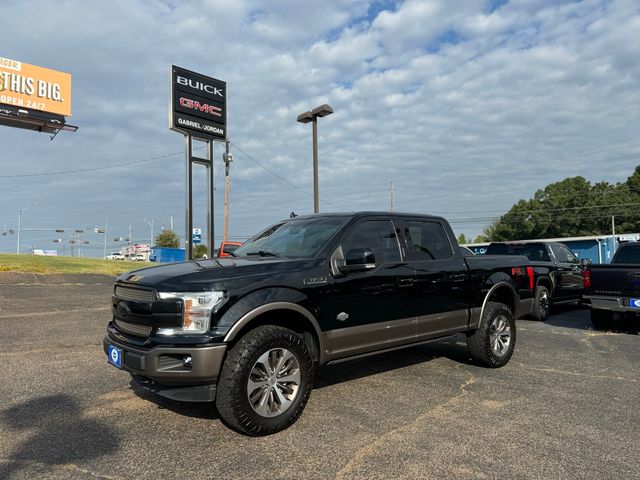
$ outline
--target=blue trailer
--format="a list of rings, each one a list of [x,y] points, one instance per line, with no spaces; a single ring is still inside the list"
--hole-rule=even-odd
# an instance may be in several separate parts
[[[164,263],[168,263],[185,262],[185,248],[154,247],[152,246],[149,258],[151,262]]]

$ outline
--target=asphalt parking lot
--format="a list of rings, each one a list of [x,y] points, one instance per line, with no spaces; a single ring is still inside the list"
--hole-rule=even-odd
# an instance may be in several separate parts
[[[100,343],[109,317],[110,277],[84,275],[46,276],[0,273],[0,478],[512,478],[640,478],[640,423],[638,419],[640,392],[640,337],[630,332],[592,332],[586,309],[564,308],[553,314],[545,324],[520,319],[515,355],[506,367],[494,371],[470,365],[463,337],[323,368],[302,418],[289,430],[269,437],[251,438],[234,433],[220,422],[212,405],[171,403],[131,389],[127,375],[108,365]]]

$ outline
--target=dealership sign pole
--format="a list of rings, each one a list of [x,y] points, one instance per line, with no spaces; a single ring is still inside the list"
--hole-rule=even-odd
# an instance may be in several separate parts
[[[169,114],[169,125],[171,129],[184,135],[186,152],[186,183],[185,260],[191,260],[193,252],[193,219],[192,215],[193,199],[193,163],[200,164],[207,168],[208,188],[208,197],[207,232],[208,238],[207,251],[209,258],[213,258],[214,246],[214,190],[215,184],[213,156],[214,150],[214,141],[227,141],[226,114],[226,82],[175,66],[171,66],[171,100]],[[207,154],[205,159],[194,155],[194,139],[205,143]]]

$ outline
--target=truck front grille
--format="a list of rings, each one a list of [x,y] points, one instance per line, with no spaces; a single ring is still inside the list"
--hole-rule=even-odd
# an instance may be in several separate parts
[[[116,284],[115,291],[115,296],[122,300],[145,301],[153,301],[155,297],[153,290],[144,289],[140,288],[135,288],[117,285]]]
[[[117,329],[123,333],[129,335],[137,337],[144,338],[148,337],[151,333],[152,327],[148,325],[139,324],[125,321],[114,318],[114,323]]]

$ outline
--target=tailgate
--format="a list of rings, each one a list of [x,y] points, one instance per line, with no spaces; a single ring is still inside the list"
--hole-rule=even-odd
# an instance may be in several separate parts
[[[636,297],[640,296],[640,268],[635,265],[613,264],[599,266],[593,265],[591,268],[591,287],[594,295],[609,295],[629,297]]]

